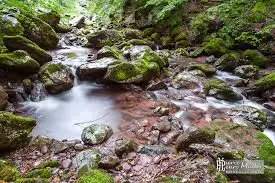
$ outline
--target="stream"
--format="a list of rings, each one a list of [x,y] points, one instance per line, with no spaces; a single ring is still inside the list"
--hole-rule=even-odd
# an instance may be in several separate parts
[[[79,81],[76,76],[74,87],[70,90],[57,95],[48,96],[43,100],[37,102],[29,101],[23,103],[23,108],[26,116],[34,117],[37,121],[37,125],[33,131],[33,135],[40,135],[61,140],[66,139],[80,139],[83,128],[95,122],[107,124],[113,128],[114,132],[118,132],[118,127],[122,120],[122,115],[119,110],[115,108],[112,96],[118,91],[112,90],[96,83],[84,82]],[[204,99],[187,90],[180,90],[169,87],[168,91],[159,90],[154,93],[159,100],[169,100],[179,106],[182,109],[174,115],[184,121],[183,127],[187,127],[190,126],[190,122],[187,117],[187,113],[195,108],[199,109],[204,112],[206,121],[210,121],[211,117],[208,111],[213,109],[224,110],[240,105],[248,105],[267,112],[275,114],[275,113],[265,108],[261,105],[247,99],[241,93],[240,89],[233,87],[235,91],[243,96],[243,100],[236,102],[229,102],[217,99],[213,97],[207,97]],[[51,53],[54,62],[61,62],[71,67],[71,68],[75,74],[76,67],[86,62],[88,56],[92,54],[94,50],[86,48],[72,46],[67,48],[53,51]],[[231,85],[232,83],[240,78],[229,73],[225,72],[217,71],[216,78],[224,81]],[[266,129],[264,132],[272,141],[275,146],[275,134],[271,129]],[[182,92],[184,96],[183,99],[167,98],[167,92],[174,96],[174,93],[180,93]]]

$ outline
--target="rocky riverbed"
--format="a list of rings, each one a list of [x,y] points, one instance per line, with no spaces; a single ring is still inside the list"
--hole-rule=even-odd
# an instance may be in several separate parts
[[[141,30],[113,25],[101,26],[86,25],[82,17],[73,28],[63,28],[60,32],[59,21],[52,22],[42,15],[39,20],[29,16],[30,21],[36,22],[36,34],[4,36],[3,41],[6,51],[0,54],[1,83],[0,90],[0,130],[1,134],[0,147],[1,154],[0,165],[0,182],[51,182],[55,183],[92,182],[173,182],[275,182],[274,172],[275,136],[274,58],[263,54],[255,49],[227,51],[221,39],[213,38],[201,48],[184,49],[180,46],[186,39],[180,31],[174,30],[169,41],[150,28]],[[216,161],[219,157],[233,160],[254,159],[265,160],[265,175],[227,175],[216,170]],[[20,20],[26,32],[31,32],[22,20],[27,15],[14,9],[0,12],[10,19]],[[51,32],[46,35],[43,29]]]

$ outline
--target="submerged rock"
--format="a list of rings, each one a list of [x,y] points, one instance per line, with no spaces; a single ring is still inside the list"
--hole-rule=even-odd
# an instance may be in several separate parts
[[[109,139],[113,133],[113,132],[112,128],[106,125],[102,124],[94,124],[85,128],[82,133],[81,137],[84,144],[90,145],[94,145],[99,144]]]
[[[30,138],[29,134],[31,133],[33,128],[37,125],[35,120],[31,118],[27,118],[19,116],[13,115],[12,113],[6,112],[0,112],[0,151],[8,151],[12,149],[21,147],[21,146],[25,145],[29,142]]]
[[[246,125],[250,127],[256,128],[260,130],[262,130],[266,128],[267,126],[267,118],[265,113],[258,109],[250,106],[244,105],[240,106],[237,106],[232,108],[229,114],[232,118],[233,122],[240,124]]]
[[[32,74],[38,72],[38,71],[40,67],[39,63],[33,59],[32,59],[28,53],[24,51],[19,50],[11,53],[8,53],[0,54],[0,68],[14,73],[27,74]]]
[[[210,80],[204,87],[204,91],[206,95],[215,97],[216,98],[222,100],[231,101],[235,101],[242,100],[242,96],[234,91],[229,85],[219,80],[213,79],[215,80]]]
[[[44,64],[52,60],[52,59],[51,55],[44,50],[42,49],[36,44],[29,40],[24,37],[20,36],[6,36],[2,38],[5,45],[10,51],[23,50],[25,51],[42,66]]]
[[[44,65],[39,72],[39,76],[41,80],[44,84],[48,92],[52,94],[57,94],[64,91],[68,90],[73,87],[73,82],[74,76],[70,68],[67,66],[60,63],[48,63]]]

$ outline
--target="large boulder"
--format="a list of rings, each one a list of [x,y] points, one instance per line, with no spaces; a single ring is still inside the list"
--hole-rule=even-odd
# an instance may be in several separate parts
[[[20,50],[10,53],[6,53],[0,54],[0,69],[6,70],[11,72],[25,74],[30,74],[38,72],[38,71],[40,67],[39,63],[32,58],[31,57],[27,52]]]
[[[220,38],[214,38],[212,39],[208,42],[203,44],[203,51],[209,55],[213,55],[217,57],[219,57],[226,53],[228,50],[228,49],[224,40]]]
[[[48,63],[41,67],[41,68],[39,72],[39,76],[41,80],[45,86],[48,92],[52,94],[57,94],[64,91],[71,89],[73,86],[74,75],[69,67],[60,63]]]
[[[241,65],[243,66],[239,66],[234,69],[234,74],[243,78],[247,78],[256,77],[259,71],[259,67],[254,65]]]
[[[0,151],[6,151],[26,145],[26,143],[30,140],[29,135],[32,131],[32,130],[36,125],[36,124],[35,120],[31,118],[27,118],[19,116],[13,115],[12,113],[6,112],[0,112],[0,141]]]
[[[119,32],[120,31],[107,29],[105,30],[101,30],[87,35],[87,39],[89,43],[90,43],[93,48],[101,48],[105,46],[113,46],[113,45],[122,41],[122,37]]]
[[[106,57],[111,57],[117,59],[123,59],[123,58],[120,52],[117,48],[108,46],[104,46],[103,48],[98,51],[97,55],[97,59],[100,59]]]
[[[127,28],[122,31],[123,38],[127,40],[136,39],[142,39],[142,34],[140,30],[136,29]]]
[[[242,53],[242,58],[247,61],[250,65],[251,64],[255,65],[259,67],[263,67],[266,66],[267,62],[267,58],[260,52],[257,50],[247,50]]]
[[[0,111],[5,109],[8,102],[8,95],[2,86],[0,84]]]
[[[266,128],[267,126],[267,118],[266,113],[254,107],[249,106],[245,105],[242,105],[240,106],[233,107],[229,113],[233,121],[234,122],[240,124],[246,125],[253,128],[258,128],[256,129],[262,130]]]
[[[228,53],[219,58],[214,64],[215,67],[220,70],[228,71],[232,71],[237,67],[245,64],[241,59],[240,54],[239,54],[235,52],[232,52]]]
[[[109,139],[113,133],[113,132],[112,128],[106,125],[100,124],[94,124],[89,126],[84,129],[81,136],[82,140],[85,144],[92,145],[100,144],[101,143]]]
[[[76,73],[80,80],[92,80],[92,81],[103,78],[105,75],[107,71],[109,66],[120,63],[122,62],[113,58],[101,58],[101,59],[93,61],[93,62],[86,63],[81,65],[77,68]]]
[[[43,65],[48,62],[52,60],[52,56],[44,50],[39,47],[38,45],[22,36],[4,36],[3,39],[3,41],[7,49],[11,50],[9,51],[23,50],[25,51],[42,66]]]
[[[23,35],[30,40],[34,42],[44,49],[52,49],[56,48],[58,43],[59,39],[57,35],[50,25],[46,23],[40,19],[29,13],[24,11],[21,11],[15,8],[6,8],[0,11],[0,17],[2,17],[1,22],[1,24],[6,24],[7,22],[7,26],[4,26],[3,34],[12,36],[13,35]],[[18,28],[18,30],[14,31],[9,31],[14,28]]]
[[[51,12],[44,13],[40,15],[38,15],[38,18],[50,25],[50,26],[54,28],[59,24],[61,17],[56,11],[49,11]]]
[[[204,87],[204,91],[207,96],[212,96],[216,98],[221,100],[232,101],[237,101],[242,100],[242,96],[234,91],[229,85],[219,80],[213,79],[214,80],[210,80]]]

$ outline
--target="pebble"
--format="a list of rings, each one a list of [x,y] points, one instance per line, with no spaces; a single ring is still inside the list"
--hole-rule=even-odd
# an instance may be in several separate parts
[[[64,161],[63,159],[62,166],[65,170],[66,169],[69,168],[72,164],[72,160],[70,159],[65,159]]]
[[[43,146],[40,151],[41,151],[42,154],[46,154],[48,151],[48,147],[47,146]]]
[[[76,144],[75,143],[74,149],[80,151],[84,149],[84,145],[80,143]]]

